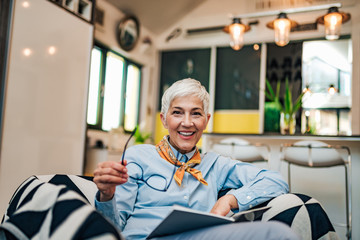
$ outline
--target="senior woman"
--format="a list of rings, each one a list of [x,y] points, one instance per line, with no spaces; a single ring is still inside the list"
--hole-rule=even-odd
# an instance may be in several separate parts
[[[125,162],[115,162],[111,161],[100,163],[94,173],[94,181],[99,189],[95,202],[96,208],[113,221],[121,230],[126,239],[145,239],[148,235],[167,215],[175,204],[206,212],[210,212],[225,216],[232,209],[246,210],[279,195],[287,193],[288,186],[279,173],[256,168],[255,166],[211,153],[201,154],[196,146],[210,119],[209,109],[209,94],[198,80],[191,79],[185,79],[176,82],[166,90],[162,98],[162,107],[160,115],[162,123],[169,133],[156,146],[147,144],[131,146],[125,153]],[[291,229],[282,223],[270,222],[254,222],[229,224],[195,230],[161,238],[159,239],[298,239]],[[232,189],[224,196],[218,199],[218,192],[223,189]]]

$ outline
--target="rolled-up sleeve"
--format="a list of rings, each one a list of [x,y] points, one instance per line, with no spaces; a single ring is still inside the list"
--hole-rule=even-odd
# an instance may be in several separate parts
[[[127,183],[122,185],[117,186],[114,197],[110,200],[106,202],[99,202],[99,191],[95,198],[95,208],[99,211],[110,220],[114,223],[122,230],[123,230],[126,224],[129,217],[132,213],[134,208],[136,198],[137,186],[136,181],[129,178]]]
[[[231,194],[235,196],[238,202],[239,207],[239,211],[246,210],[277,196],[288,192],[288,185],[279,172],[258,168],[252,164],[230,159],[223,159],[222,165],[228,167],[227,171],[221,171],[227,173],[227,174],[223,179],[222,189],[232,189],[226,194]]]
[[[117,225],[115,226],[120,226],[120,219],[116,209],[116,203],[115,198],[114,196],[111,200],[104,202],[100,202],[99,199],[99,191],[98,191],[95,198],[95,208],[100,212],[107,218],[115,224]]]

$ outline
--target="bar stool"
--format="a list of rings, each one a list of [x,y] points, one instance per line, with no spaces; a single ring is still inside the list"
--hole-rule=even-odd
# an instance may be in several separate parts
[[[351,239],[352,228],[351,199],[351,156],[350,149],[345,146],[333,145],[329,145],[323,142],[319,141],[299,141],[292,144],[282,144],[280,147],[281,156],[281,160],[288,163],[288,179],[289,189],[291,192],[291,164],[292,164],[304,167],[315,168],[324,168],[338,166],[344,166],[345,170],[345,183],[346,187],[345,191],[346,205],[346,226],[347,234],[346,232],[347,239]],[[341,151],[346,154],[345,160],[340,154]],[[335,224],[339,226],[344,226],[344,224]]]
[[[210,146],[210,151],[216,152],[223,156],[227,156],[233,159],[251,163],[260,162],[266,162],[269,169],[270,149],[268,145],[260,143],[255,143],[253,144],[243,139],[239,138],[225,138],[218,142],[214,143]]]

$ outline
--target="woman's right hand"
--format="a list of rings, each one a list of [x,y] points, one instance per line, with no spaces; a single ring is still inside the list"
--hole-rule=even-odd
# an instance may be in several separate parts
[[[127,182],[128,178],[127,170],[126,166],[127,162],[124,159],[124,165],[121,164],[121,162],[109,161],[99,163],[96,168],[94,172],[94,178],[93,180],[97,186],[100,192],[100,201],[110,201],[113,197],[115,192],[116,186]]]

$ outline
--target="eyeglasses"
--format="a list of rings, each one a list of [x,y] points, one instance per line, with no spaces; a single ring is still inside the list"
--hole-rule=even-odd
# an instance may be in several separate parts
[[[176,166],[174,164],[174,169],[170,179],[169,183],[168,183],[166,178],[163,176],[159,174],[154,174],[150,175],[147,179],[144,179],[143,173],[143,169],[138,163],[134,162],[129,162],[126,167],[127,167],[129,176],[131,179],[144,182],[147,186],[157,191],[159,191],[166,192],[169,187],[171,183],[176,170]],[[124,148],[121,161],[122,165],[124,165],[124,158],[127,146],[130,140],[135,133],[137,128],[135,127],[125,145]],[[140,176],[138,177],[133,177],[129,175],[132,173],[139,173],[137,172],[141,172]]]
[[[135,127],[130,136],[126,142],[124,148],[121,161],[121,164],[124,165],[124,158],[126,149],[129,142],[132,137],[135,133],[137,129],[137,127]]]

